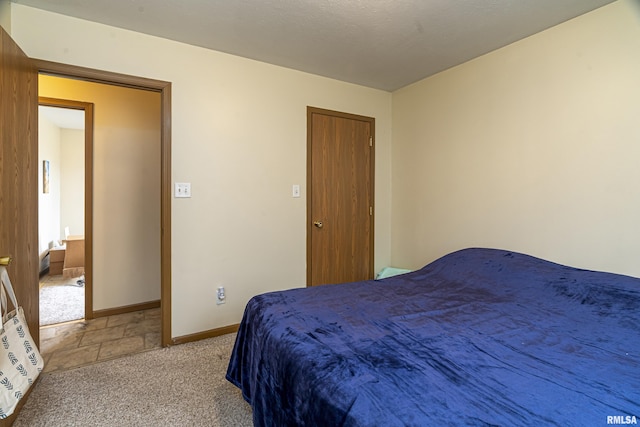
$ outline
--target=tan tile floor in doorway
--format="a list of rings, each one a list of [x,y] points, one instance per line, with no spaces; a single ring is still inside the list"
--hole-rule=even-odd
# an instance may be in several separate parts
[[[151,309],[116,315],[89,320],[82,320],[47,326],[41,326],[40,331],[40,350],[45,362],[44,372],[50,372],[83,366],[102,361],[161,347],[160,332],[161,319],[159,308]]]

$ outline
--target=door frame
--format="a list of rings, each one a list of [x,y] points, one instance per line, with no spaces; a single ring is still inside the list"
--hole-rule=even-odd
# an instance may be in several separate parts
[[[56,98],[42,97],[38,96],[38,106],[44,106],[80,110],[84,111],[84,230],[85,248],[84,263],[85,291],[84,318],[88,320],[93,319],[93,203],[93,154],[94,116],[93,114],[94,104],[92,103]]]
[[[370,134],[371,138],[370,143],[371,148],[370,159],[370,177],[369,175],[371,202],[370,212],[371,220],[369,262],[370,267],[369,275],[372,280],[374,272],[374,260],[375,250],[374,246],[375,238],[374,234],[375,230],[375,118],[314,107],[307,105],[307,183],[306,187],[307,193],[307,225],[306,229],[307,237],[307,287],[311,286],[312,282],[312,237],[313,229],[312,194],[313,194],[312,181],[312,114],[319,114],[352,120],[368,122],[370,125]]]
[[[171,334],[171,82],[157,80],[117,73],[37,59],[30,58],[39,74],[47,74],[67,78],[151,91],[160,93],[161,99],[161,191],[160,205],[161,213],[160,223],[161,227],[160,239],[161,243],[161,346],[166,347],[172,345]]]

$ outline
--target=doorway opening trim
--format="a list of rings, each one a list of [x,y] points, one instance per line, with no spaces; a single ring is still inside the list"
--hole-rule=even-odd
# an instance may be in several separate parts
[[[94,132],[93,123],[94,117],[93,112],[94,104],[85,102],[55,98],[39,97],[39,105],[44,106],[80,110],[84,111],[84,228],[85,250],[84,268],[85,286],[85,294],[84,315],[85,319],[89,320],[94,318],[93,311],[93,195],[93,138]]]
[[[369,277],[373,279],[374,267],[375,248],[374,250],[375,238],[374,234],[375,228],[375,130],[375,118],[314,107],[307,105],[307,222],[306,226],[307,240],[307,286],[311,286],[312,282],[312,242],[311,237],[313,229],[313,208],[312,167],[313,166],[312,155],[313,115],[318,114],[370,123],[370,144],[371,148],[370,157],[370,161],[369,178],[371,228],[369,235]]]
[[[161,337],[161,344],[165,347],[172,344],[171,333],[171,83],[169,82],[98,70],[71,65],[36,59],[32,59],[38,72],[42,74],[48,74],[61,77],[157,92],[161,94],[161,200],[160,204],[161,214]]]

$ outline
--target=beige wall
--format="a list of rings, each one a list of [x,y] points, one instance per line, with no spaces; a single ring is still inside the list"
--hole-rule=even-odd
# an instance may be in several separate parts
[[[391,94],[171,41],[46,12],[20,5],[12,4],[12,36],[31,57],[163,80],[172,82],[172,181],[192,183],[192,199],[172,199],[172,336],[176,337],[238,323],[249,298],[261,292],[304,286],[306,281],[306,106],[312,106],[374,117],[376,121],[376,194],[375,271],[387,265],[390,257],[390,180]],[[215,305],[215,289],[221,285],[227,288],[227,304]],[[302,198],[291,198],[292,184],[301,184]]]
[[[39,143],[38,178],[39,214],[39,252],[41,258],[45,256],[50,248],[57,245],[60,240],[64,238],[64,227],[69,226],[71,235],[84,235],[84,130],[61,129],[44,115],[40,114],[38,133]],[[43,160],[49,161],[50,184],[48,193],[43,192]]]
[[[38,124],[38,220],[39,252],[41,261],[48,253],[50,248],[57,246],[64,237],[64,228],[68,226],[72,235],[84,235],[84,130],[62,129],[48,119],[46,115],[40,114]],[[49,161],[49,193],[43,193],[43,160]],[[43,264],[42,269],[47,266]]]
[[[93,309],[100,310],[160,300],[160,94],[153,92],[42,75],[39,79],[39,96],[94,103],[93,190]],[[84,144],[82,131],[75,131],[80,133],[80,143]],[[81,154],[78,160],[83,164],[84,160]],[[71,230],[71,234],[78,233],[77,228]],[[68,154],[66,161],[73,161]]]
[[[38,234],[39,246],[38,251],[41,260],[47,255],[50,248],[56,246],[61,237],[60,230],[60,180],[61,163],[60,158],[61,129],[40,113],[38,124],[38,224]],[[43,193],[43,160],[49,160],[49,193]]]
[[[61,236],[64,236],[64,228],[68,226],[70,235],[83,235],[85,230],[84,225],[84,180],[85,176],[84,171],[85,167],[84,146],[85,145],[84,130],[78,129],[61,129],[60,158],[60,193],[61,197],[60,202],[60,218]]]
[[[640,276],[640,125],[640,11],[637,1],[622,0],[393,93],[392,257],[393,265],[416,268],[452,250],[472,246],[506,248],[589,269],[598,269]]]

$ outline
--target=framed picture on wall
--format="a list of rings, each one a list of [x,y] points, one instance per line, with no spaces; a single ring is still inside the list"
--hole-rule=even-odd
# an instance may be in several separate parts
[[[49,171],[50,169],[49,161],[44,159],[43,164],[43,193],[49,193],[49,189],[50,175]]]

